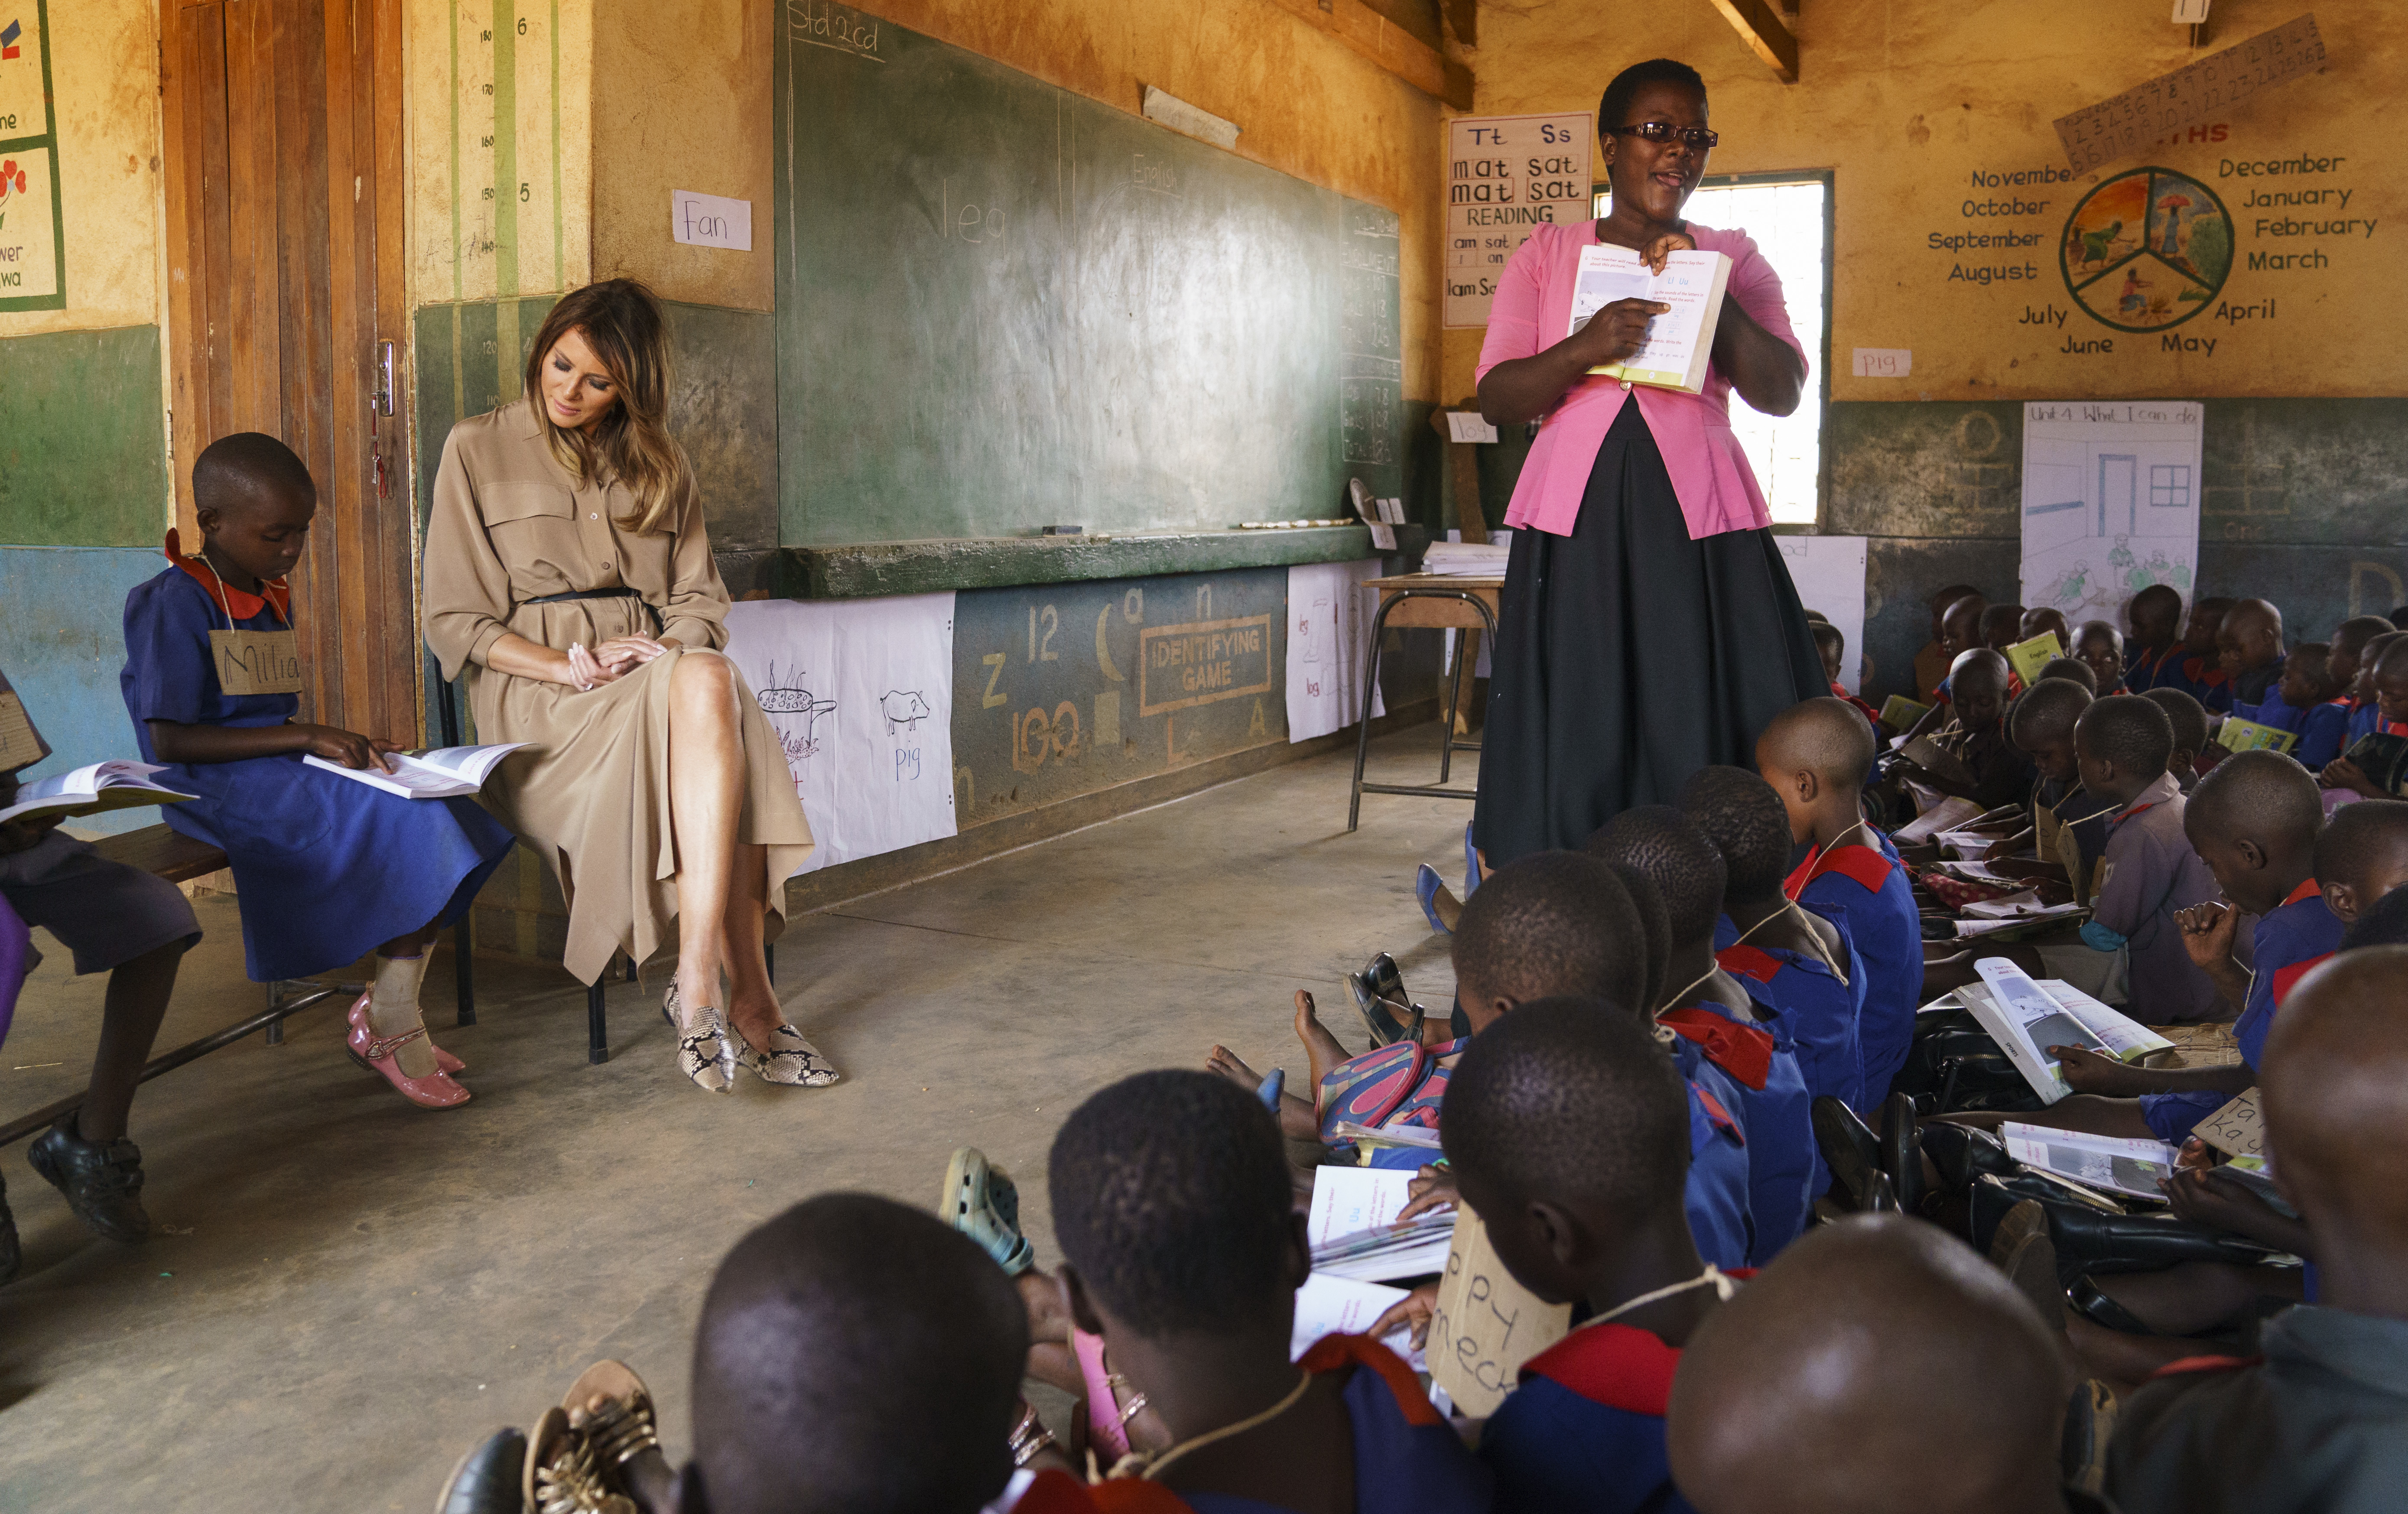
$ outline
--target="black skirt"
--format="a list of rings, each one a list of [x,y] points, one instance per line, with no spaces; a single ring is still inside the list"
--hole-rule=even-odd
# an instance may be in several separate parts
[[[1675,803],[1684,782],[1707,764],[1754,765],[1753,744],[1767,723],[1796,702],[1829,693],[1799,597],[1770,530],[1735,531],[1692,540],[1662,457],[1636,403],[1626,403],[1601,444],[1570,537],[1526,528],[1513,532],[1499,612],[1473,833],[1492,867],[1541,850],[1577,850],[1611,818],[1632,806]]]

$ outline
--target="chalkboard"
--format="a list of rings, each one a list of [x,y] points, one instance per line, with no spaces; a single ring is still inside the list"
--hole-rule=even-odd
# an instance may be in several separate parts
[[[790,546],[1025,534],[1052,523],[1105,531],[1233,527],[1241,521],[1341,515],[1350,474],[1384,497],[1403,493],[1397,217],[846,7],[816,3],[776,7],[775,207],[781,540]]]

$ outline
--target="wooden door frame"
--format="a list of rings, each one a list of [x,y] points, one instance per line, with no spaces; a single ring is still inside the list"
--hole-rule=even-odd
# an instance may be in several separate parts
[[[213,50],[207,25],[184,25],[189,11],[223,10],[227,0],[160,0],[162,120],[167,232],[167,333],[177,522],[189,550],[196,545],[189,467],[208,441],[244,423],[280,432],[310,464],[319,488],[320,522],[294,589],[308,665],[305,717],[404,741],[423,739],[407,390],[406,181],[401,0],[245,0],[243,42],[274,66],[250,74],[251,125],[273,121],[273,137],[241,139],[208,68],[231,80],[231,21],[219,29]],[[237,226],[205,247],[200,239],[229,221],[230,190],[203,170],[211,160],[274,175],[274,188],[253,183],[250,198],[273,204],[275,221]],[[220,281],[275,264],[281,296],[269,310],[209,309],[209,265],[219,259]],[[304,235],[323,215],[323,293]],[[259,321],[280,321],[288,335],[265,369],[258,350],[272,339]],[[212,340],[211,314],[229,324],[222,342]],[[308,151],[322,145],[322,183]],[[381,391],[391,413],[369,409]],[[389,384],[380,357],[391,343]]]

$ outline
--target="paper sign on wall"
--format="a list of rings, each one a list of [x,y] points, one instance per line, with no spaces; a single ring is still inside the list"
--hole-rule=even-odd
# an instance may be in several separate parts
[[[2025,407],[2022,495],[2022,604],[2057,608],[2072,627],[2096,618],[2121,624],[2123,606],[2141,589],[2166,583],[2190,600],[2198,555],[2203,406],[2196,402],[2028,402]]]
[[[2261,89],[2315,71],[2325,63],[2326,52],[2312,14],[2304,14],[2282,25],[2102,102],[2059,118],[2053,123],[2075,174],[2083,174],[2198,122],[2213,119]]]
[[[1570,1305],[1546,1305],[1513,1279],[1494,1253],[1482,1221],[1469,1207],[1458,1207],[1454,1237],[1428,1334],[1426,1356],[1433,1381],[1446,1391],[1455,1407],[1469,1419],[1491,1417],[1515,1387],[1522,1364],[1569,1334]]]
[[[1852,693],[1859,692],[1866,671],[1863,636],[1866,611],[1867,537],[1857,536],[1781,535],[1775,537],[1803,607],[1821,613],[1845,638],[1839,681]]]
[[[1539,224],[1575,224],[1592,217],[1594,113],[1583,111],[1545,115],[1453,118],[1447,124],[1447,188],[1444,326],[1451,329],[1485,326],[1497,283],[1510,256]]]
[[[1288,571],[1285,696],[1291,744],[1342,729],[1362,719],[1363,686],[1369,646],[1369,593],[1361,584],[1381,573],[1378,558],[1347,563],[1295,564]],[[1372,692],[1371,715],[1385,713],[1378,691]]]
[[[1853,351],[1852,375],[1858,378],[1905,378],[1912,375],[1913,354],[1911,350],[1856,348]]]
[[[1449,438],[1452,442],[1475,444],[1498,442],[1498,429],[1477,411],[1449,410],[1446,414],[1449,429]]]
[[[748,251],[752,249],[751,202],[677,189],[672,192],[672,234],[677,243]]]
[[[727,650],[779,736],[817,845],[805,871],[955,835],[952,723],[953,594],[946,593],[837,602],[744,601],[730,607]]]

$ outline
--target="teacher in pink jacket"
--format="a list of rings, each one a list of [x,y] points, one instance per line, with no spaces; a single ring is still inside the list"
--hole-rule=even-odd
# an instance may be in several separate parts
[[[1662,58],[1626,68],[1604,92],[1598,121],[1612,194],[1610,214],[1591,223],[1539,226],[1503,270],[1479,364],[1480,407],[1494,424],[1540,423],[1506,518],[1513,532],[1500,612],[1473,836],[1491,868],[1539,850],[1577,849],[1604,822],[1630,806],[1673,802],[1685,779],[1707,764],[1750,765],[1756,735],[1792,703],[1828,693],[1798,596],[1769,528],[1769,511],[1727,416],[1732,389],[1758,411],[1785,416],[1799,405],[1808,372],[1773,270],[1744,233],[1697,226],[1679,218],[1714,145],[1703,80],[1688,65]],[[1637,351],[1660,304],[1630,298],[1608,306],[1567,337],[1579,250],[1602,242],[1634,249],[1660,269],[1667,253],[1697,248],[1733,259],[1703,395],[1622,382],[1587,372]]]

